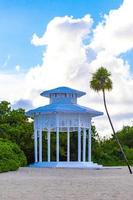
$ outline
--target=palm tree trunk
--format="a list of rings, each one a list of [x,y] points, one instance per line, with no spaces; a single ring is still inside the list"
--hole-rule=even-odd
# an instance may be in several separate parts
[[[103,89],[103,97],[105,109],[110,123],[113,133],[118,144],[122,153],[124,158],[129,170],[130,174],[132,174],[132,171],[126,156],[120,142],[114,128],[112,122],[107,108],[105,95],[105,91]]]

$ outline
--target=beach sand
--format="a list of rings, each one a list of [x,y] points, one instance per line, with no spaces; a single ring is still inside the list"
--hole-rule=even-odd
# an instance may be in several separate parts
[[[14,172],[0,173],[0,200],[133,200],[133,175],[130,175],[126,167],[122,167],[121,169],[106,169],[98,170],[76,169],[59,169],[37,168],[20,168],[18,171]]]

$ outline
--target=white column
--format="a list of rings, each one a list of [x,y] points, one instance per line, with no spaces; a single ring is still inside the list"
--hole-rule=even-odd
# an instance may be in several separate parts
[[[67,162],[71,161],[70,160],[70,131],[68,126],[67,131]]]
[[[48,158],[48,162],[50,162],[50,128],[48,128],[48,134],[47,132],[48,136],[47,134],[48,142],[48,156],[47,154]]]
[[[56,132],[56,161],[59,162],[59,127],[57,127]]]
[[[37,144],[37,129],[34,129],[34,152],[35,162],[38,162],[38,157]]]
[[[78,129],[78,162],[81,162],[81,130],[79,126]]]
[[[87,161],[86,160],[86,128],[84,128],[83,131],[83,162]]]
[[[90,121],[88,133],[88,161],[91,162],[91,121]]]
[[[40,128],[39,133],[39,162],[42,162],[42,130]]]

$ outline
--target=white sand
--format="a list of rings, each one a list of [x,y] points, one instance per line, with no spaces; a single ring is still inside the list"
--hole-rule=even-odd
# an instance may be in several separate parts
[[[133,200],[133,175],[128,174],[128,169],[124,167],[125,168],[119,169],[110,169],[98,170],[76,169],[58,169],[22,168],[16,172],[12,172],[4,173],[0,174],[0,200]]]

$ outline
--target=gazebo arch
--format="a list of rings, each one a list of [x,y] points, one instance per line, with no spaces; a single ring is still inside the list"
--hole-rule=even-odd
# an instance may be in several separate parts
[[[27,115],[34,118],[34,147],[35,163],[31,166],[40,167],[78,167],[83,168],[81,167],[95,168],[102,167],[91,161],[91,121],[92,117],[101,116],[103,113],[77,104],[77,99],[87,93],[80,91],[67,87],[59,87],[54,89],[45,91],[41,93],[41,96],[47,97],[50,99],[50,103],[47,105],[28,111]],[[75,162],[71,161],[70,156],[70,135],[72,131],[77,131],[78,137],[78,150],[77,148],[78,156],[78,160]],[[67,158],[66,162],[60,162],[59,157],[59,135],[63,132],[67,132]],[[56,162],[51,161],[50,152],[51,148],[50,146],[51,132],[56,132]],[[42,161],[42,131],[46,131],[48,140],[47,139],[48,145],[47,143],[48,148],[47,153],[47,162]],[[88,158],[86,161],[86,139],[87,129],[88,131]],[[82,151],[83,153],[81,161],[81,130],[83,133],[83,147]]]

